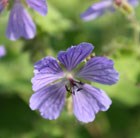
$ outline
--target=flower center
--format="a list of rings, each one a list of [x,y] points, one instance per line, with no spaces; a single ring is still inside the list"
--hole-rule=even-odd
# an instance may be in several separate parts
[[[73,79],[73,74],[69,72],[66,72],[65,77],[66,75],[66,79],[69,79],[67,80],[72,79]]]
[[[70,93],[74,95],[75,95],[75,92],[78,92],[82,90],[82,85],[84,84],[80,81],[75,80],[72,78],[68,78],[68,83],[69,84],[65,85],[66,90]]]

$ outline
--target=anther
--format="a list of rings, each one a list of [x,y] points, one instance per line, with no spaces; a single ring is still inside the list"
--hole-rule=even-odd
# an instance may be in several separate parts
[[[78,87],[77,92],[82,90],[82,88],[79,88]]]
[[[84,85],[84,83],[80,81],[79,84]]]
[[[66,84],[65,86],[66,89],[69,93],[70,91],[70,90]]]

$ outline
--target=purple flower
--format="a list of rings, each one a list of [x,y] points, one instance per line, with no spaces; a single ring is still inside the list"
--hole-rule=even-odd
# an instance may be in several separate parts
[[[22,5],[22,4],[21,0],[13,0],[13,5],[12,10],[11,10],[9,19],[7,28],[6,35],[10,40],[16,40],[20,38],[20,37],[24,37],[26,39],[31,39],[35,37],[36,31],[36,27],[32,19],[28,13],[27,12]],[[37,11],[42,15],[46,15],[47,11],[47,7],[46,2],[45,0],[26,0],[27,4],[32,8]],[[0,5],[0,12],[4,9],[8,2],[8,0],[1,0]]]
[[[134,7],[138,5],[138,0],[125,0],[127,1],[121,0],[102,0],[99,2],[95,3],[90,7],[83,13],[81,14],[81,18],[86,21],[90,20],[95,19],[98,17],[102,16],[106,11],[111,11],[111,12],[115,11],[115,6],[113,5],[119,6],[117,7],[121,7],[125,6],[124,8],[126,8],[126,6],[129,6],[127,8],[131,8],[130,7],[131,4],[133,7]],[[124,9],[126,10],[128,9],[126,9]]]
[[[83,65],[85,59],[92,51],[94,47],[89,43],[82,43],[67,49],[67,51],[62,51],[58,53],[58,61],[52,57],[46,57],[39,61],[34,65],[34,76],[32,79],[33,89],[35,92],[30,99],[30,108],[33,110],[39,110],[42,117],[48,119],[52,120],[58,118],[64,106],[67,92],[71,94],[73,102],[73,111],[76,117],[79,121],[87,123],[93,121],[97,112],[102,111],[107,111],[111,104],[111,101],[104,91],[103,91],[84,82],[87,81],[91,81],[109,85],[115,84],[118,80],[118,74],[112,65],[114,65],[113,61],[105,57],[93,57]]]
[[[1,45],[0,46],[0,58],[4,56],[5,56],[6,52],[5,47]]]
[[[48,8],[47,10],[46,0],[26,0],[27,4],[32,8],[38,12],[42,15],[45,16],[47,12]]]

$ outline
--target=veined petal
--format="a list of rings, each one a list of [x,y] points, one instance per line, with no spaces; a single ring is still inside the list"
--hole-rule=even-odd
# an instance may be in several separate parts
[[[32,87],[34,91],[36,91],[51,83],[64,77],[64,74],[58,63],[55,58],[51,57],[46,57],[36,63],[34,66],[35,70],[34,71],[35,75],[32,79],[31,82],[32,80],[33,87]]]
[[[77,76],[82,78],[88,80],[96,82],[103,84],[106,84],[111,85],[117,82],[119,78],[119,74],[118,73],[114,68],[114,64],[112,60],[108,59],[105,57],[95,57],[91,59],[90,59],[85,65],[77,74]]]
[[[108,110],[108,109],[110,106],[112,102],[111,101],[109,97],[101,90],[93,87],[87,84],[84,84],[81,88],[79,92],[78,88],[76,91],[75,89],[75,94],[72,95],[73,101],[73,107],[74,113],[77,119],[80,121],[85,123],[92,122],[95,118],[96,113],[98,113],[100,111],[104,111]]]
[[[112,103],[112,101],[111,100],[103,90],[97,88],[87,84],[85,84],[83,88],[83,90],[84,90],[91,94],[92,96],[93,94],[93,97],[97,100],[100,111],[107,111]]]
[[[113,6],[113,1],[111,0],[105,0],[107,1],[102,1],[94,4],[90,7],[83,13],[81,14],[81,18],[86,21],[97,18],[98,17],[102,15],[106,10],[110,10],[114,9]]]
[[[72,70],[74,68],[82,61],[92,52],[93,48],[92,44],[84,42],[76,46],[72,46],[72,47],[67,49],[67,51],[62,51],[58,53],[58,60],[65,66],[68,71]]]
[[[13,9],[11,11],[9,20],[6,33],[7,37],[11,40],[15,40],[21,37],[24,37],[26,39],[30,39],[34,38],[36,31],[36,27],[34,23],[31,18],[27,12],[21,4],[20,2],[15,2]]]
[[[27,4],[32,8],[38,12],[42,15],[43,15],[43,16],[47,14],[48,9],[47,8],[46,0],[26,0]]]
[[[36,92],[31,96],[30,101],[30,108],[33,110],[39,110],[42,117],[48,119],[52,120],[58,118],[59,114],[60,116],[60,112],[61,112],[65,102],[65,98],[66,92],[64,84],[62,82],[58,82],[60,83],[57,83],[48,87],[44,87],[44,88]]]

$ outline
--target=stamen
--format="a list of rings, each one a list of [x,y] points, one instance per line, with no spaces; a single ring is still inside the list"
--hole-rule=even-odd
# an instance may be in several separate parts
[[[82,89],[83,88],[78,88],[77,91],[81,91]]]
[[[75,91],[72,91],[72,94],[75,95]]]
[[[65,85],[65,87],[67,91],[68,92],[74,95],[75,95],[75,92],[78,92],[82,90],[81,84],[82,85],[83,85],[85,84],[80,81],[75,80],[71,78],[67,79],[69,80],[69,85]]]
[[[84,85],[84,83],[80,81],[79,83],[80,85]]]
[[[67,90],[69,93],[70,89],[69,90],[67,85],[65,85],[66,90]]]

